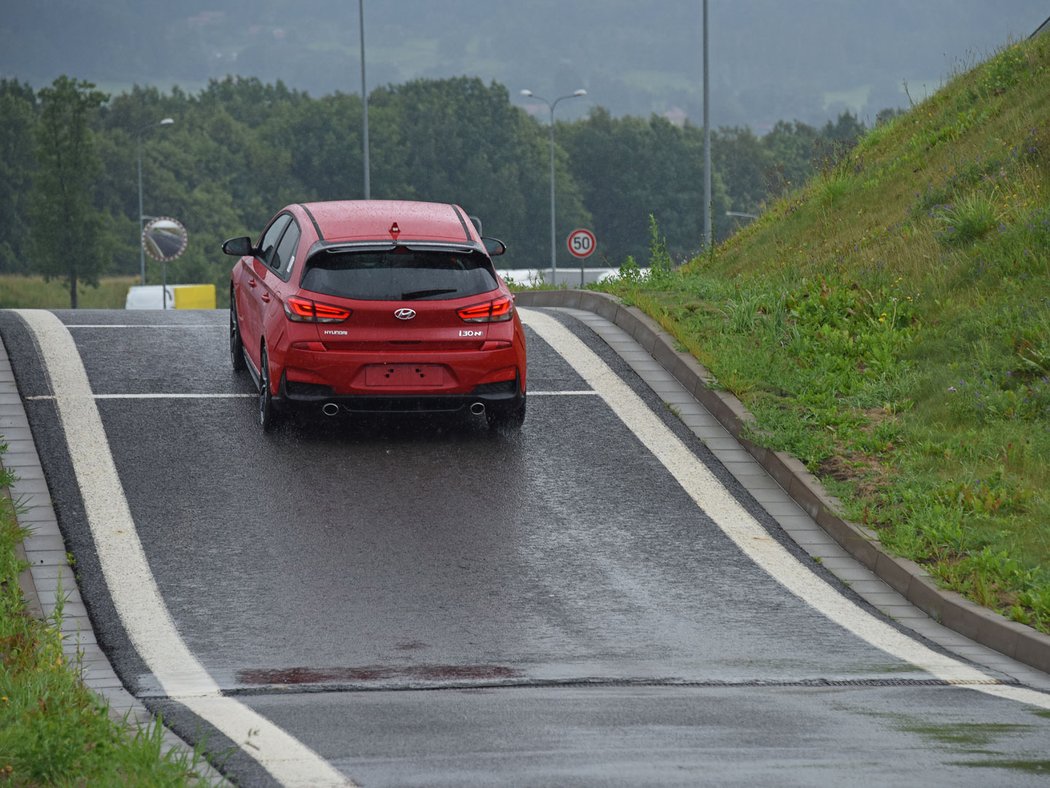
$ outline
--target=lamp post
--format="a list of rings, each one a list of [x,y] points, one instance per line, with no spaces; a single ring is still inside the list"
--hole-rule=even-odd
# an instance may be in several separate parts
[[[550,222],[551,244],[551,282],[552,286],[556,284],[556,250],[557,246],[556,235],[555,190],[555,155],[554,132],[554,116],[555,108],[560,101],[573,98],[587,96],[587,91],[581,88],[568,95],[560,96],[552,102],[535,94],[529,89],[520,90],[522,96],[537,99],[548,106],[550,113]]]
[[[708,0],[703,0],[702,9],[703,67],[703,112],[704,134],[704,249],[709,252],[712,248],[711,187],[712,182],[711,163],[711,149],[709,99],[710,95],[709,74],[708,2]]]
[[[138,192],[139,236],[141,285],[146,285],[145,252],[142,240],[144,225],[142,166],[143,136],[144,132],[156,126],[165,126],[174,124],[174,118],[167,117],[159,121],[146,124],[137,130],[137,158]]]
[[[365,200],[370,200],[370,154],[368,108],[368,98],[366,82],[365,39],[364,16],[364,0],[359,0],[360,59],[361,86],[362,96],[363,120],[362,118],[363,130],[362,140],[363,146],[363,191]]]

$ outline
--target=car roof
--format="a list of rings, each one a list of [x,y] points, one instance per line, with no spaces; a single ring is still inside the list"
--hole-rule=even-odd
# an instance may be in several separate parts
[[[301,205],[312,220],[323,242],[333,242],[359,240],[427,240],[463,244],[479,241],[472,223],[459,206],[442,203],[384,200],[348,200],[306,203]],[[392,234],[392,228],[396,223],[398,233]]]

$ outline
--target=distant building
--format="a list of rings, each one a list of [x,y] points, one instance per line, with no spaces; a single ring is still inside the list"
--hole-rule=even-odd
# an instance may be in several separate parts
[[[664,112],[662,116],[675,126],[682,127],[686,124],[688,117],[687,113],[681,107],[675,106]]]

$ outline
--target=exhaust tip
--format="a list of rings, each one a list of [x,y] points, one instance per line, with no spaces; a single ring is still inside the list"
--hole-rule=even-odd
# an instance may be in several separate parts
[[[478,416],[482,416],[485,412],[485,407],[484,403],[480,402],[474,402],[470,407],[470,411],[473,415]]]
[[[323,405],[321,409],[323,414],[330,417],[336,416],[339,412],[339,407],[336,403],[328,402]]]

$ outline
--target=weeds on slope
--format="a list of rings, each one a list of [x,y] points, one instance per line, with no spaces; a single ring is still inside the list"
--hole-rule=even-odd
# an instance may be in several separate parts
[[[5,492],[14,481],[9,472],[0,467],[0,784],[23,785],[130,785],[177,786],[202,784],[197,771],[201,756],[185,751],[165,751],[160,721],[137,730],[113,721],[101,700],[80,682],[80,666],[64,656],[60,629],[61,605],[47,622],[38,620],[27,612],[17,577],[26,565],[16,557],[15,547],[27,534],[16,522],[16,505]]]

